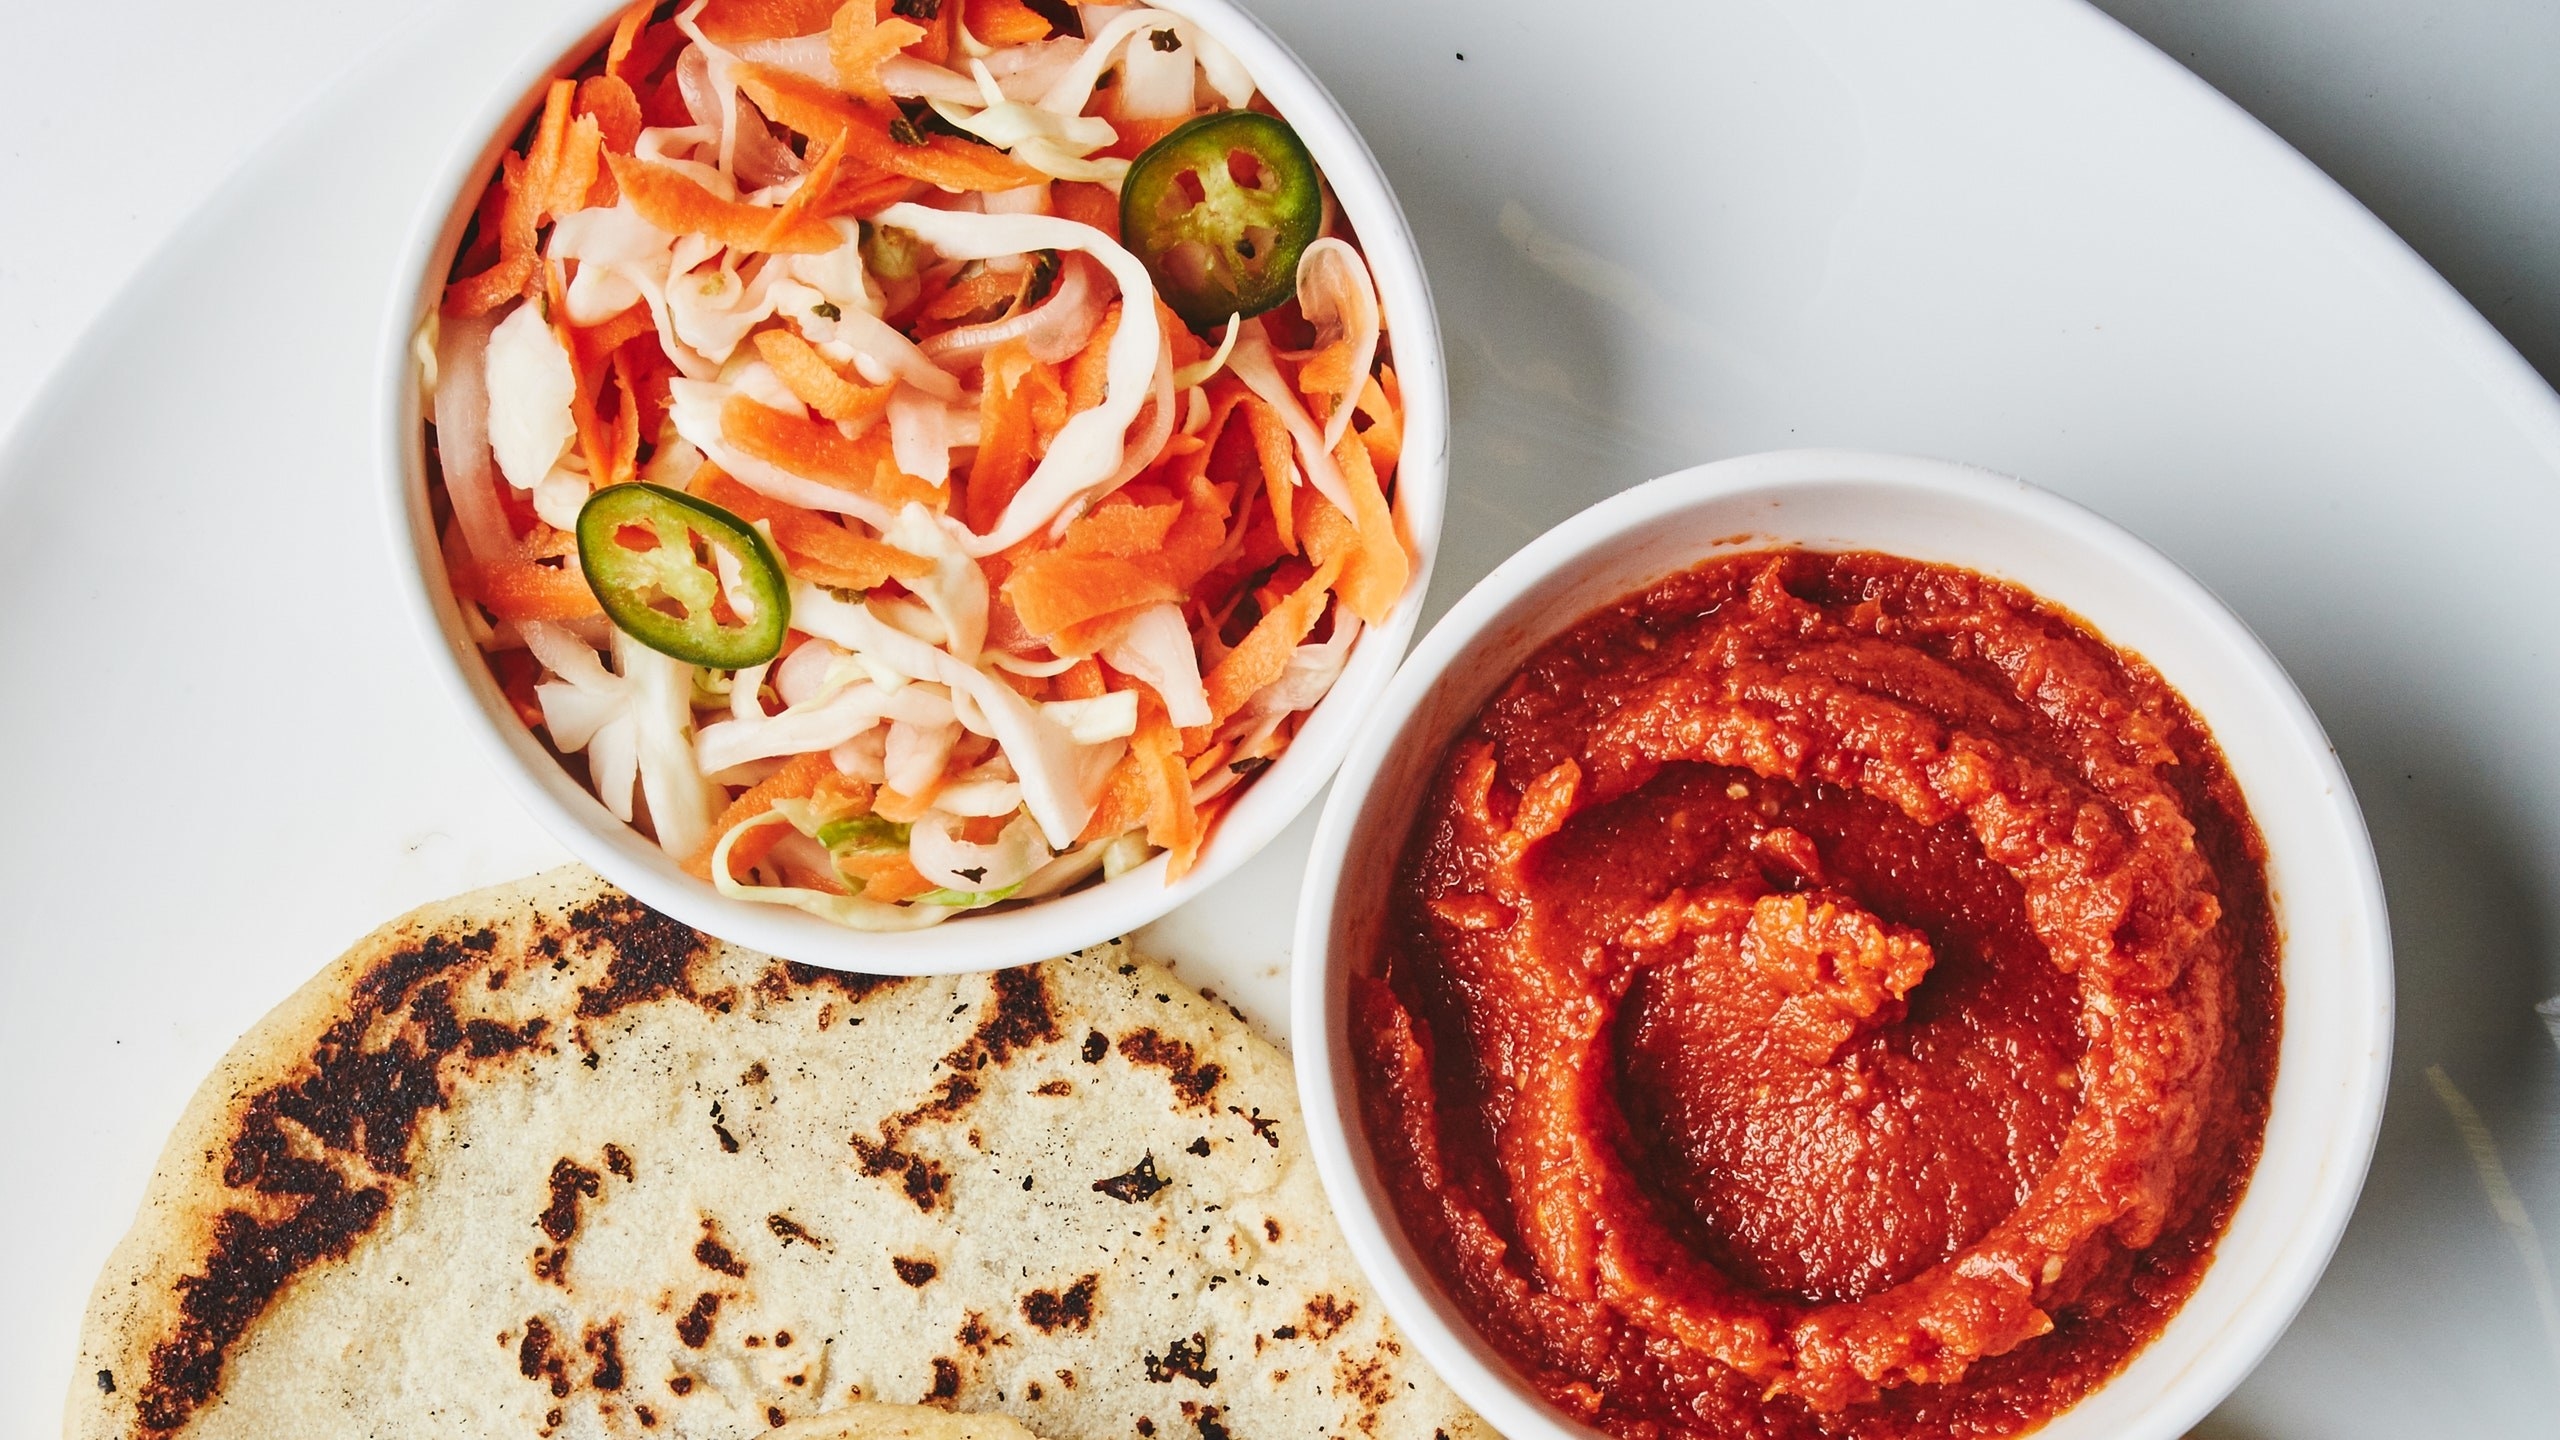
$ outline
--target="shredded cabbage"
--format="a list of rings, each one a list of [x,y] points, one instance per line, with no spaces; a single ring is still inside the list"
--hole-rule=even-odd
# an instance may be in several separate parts
[[[1039,826],[1026,815],[1016,817],[992,843],[978,844],[959,839],[952,829],[955,817],[938,810],[929,812],[911,827],[908,857],[922,877],[954,892],[992,892],[1020,885],[1052,857]]]
[[[571,406],[577,385],[571,360],[537,305],[520,303],[490,334],[486,354],[489,441],[501,472],[518,491],[532,492],[567,452],[576,435]]]
[[[946,648],[962,662],[975,664],[983,647],[989,611],[989,592],[984,572],[962,543],[965,527],[939,516],[919,503],[909,502],[882,538],[902,551],[934,561],[933,573],[904,583],[943,624]]]
[[[935,97],[930,103],[945,120],[1005,151],[1040,173],[1059,179],[1116,185],[1126,173],[1130,162],[1121,158],[1088,159],[1092,152],[1113,144],[1119,137],[1109,121],[1099,117],[1065,114],[1008,99],[983,60],[970,61],[983,107],[972,114],[963,104]],[[1187,85],[1189,60],[1183,60]]]
[[[1122,639],[1104,649],[1104,659],[1115,669],[1139,679],[1158,692],[1174,725],[1185,727],[1210,725],[1215,718],[1207,698],[1192,637],[1176,604],[1161,601],[1140,612]]]
[[[1084,251],[1111,272],[1123,293],[1122,317],[1106,352],[1106,387],[1103,402],[1068,419],[989,535],[972,537],[965,548],[982,557],[1006,549],[1037,532],[1063,511],[1112,479],[1127,454],[1127,432],[1147,399],[1165,340],[1156,310],[1152,281],[1142,262],[1097,229],[1053,216],[969,214],[903,203],[882,211],[877,223],[907,230],[951,260],[990,259],[1047,249]]]
[[[1357,514],[1346,484],[1321,434],[1294,389],[1279,372],[1263,325],[1258,317],[1244,322],[1242,335],[1231,356],[1228,367],[1258,397],[1273,407],[1292,436],[1304,473],[1320,493],[1346,516]]]
[[[932,678],[950,686],[955,700],[964,695],[977,706],[1022,782],[1025,804],[1055,849],[1070,848],[1095,809],[1101,777],[1085,775],[1079,762],[1079,748],[1065,730],[1047,719],[1009,685],[880,621],[865,605],[849,603],[801,580],[790,587],[796,626],[919,678]]]
[[[1041,108],[1062,114],[1081,114],[1101,76],[1128,43],[1142,31],[1172,28],[1187,47],[1193,51],[1208,81],[1230,110],[1246,108],[1256,90],[1250,73],[1230,51],[1185,18],[1160,10],[1143,8],[1120,15],[1091,37],[1087,48],[1038,100]]]
[[[1381,332],[1381,315],[1374,284],[1363,259],[1349,243],[1329,235],[1314,242],[1302,255],[1296,277],[1297,295],[1305,318],[1316,328],[1319,347],[1348,339],[1351,346],[1348,391],[1324,426],[1323,438],[1328,455],[1349,430],[1363,386],[1375,360]]]
[[[799,909],[848,928],[879,933],[920,930],[940,923],[961,909],[926,902],[900,906],[798,887],[751,885],[734,879],[729,858],[737,837],[759,826],[790,823],[780,812],[768,811],[741,822],[723,835],[713,851],[711,867],[714,885],[723,896],[739,900]]]

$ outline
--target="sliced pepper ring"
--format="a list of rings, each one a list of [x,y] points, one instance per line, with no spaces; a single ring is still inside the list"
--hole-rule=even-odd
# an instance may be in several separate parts
[[[581,509],[576,526],[581,568],[600,605],[618,628],[643,645],[686,663],[733,671],[769,661],[779,652],[788,628],[789,600],[785,571],[761,533],[729,511],[671,489],[643,483],[626,483],[596,491]],[[722,559],[728,560],[729,585],[723,586]]]
[[[1322,231],[1323,189],[1314,160],[1292,128],[1274,115],[1242,110],[1205,115],[1172,131],[1141,154],[1127,173],[1121,195],[1122,242],[1146,265],[1166,303],[1196,332],[1206,333],[1236,314],[1252,318],[1294,297],[1299,258]]]

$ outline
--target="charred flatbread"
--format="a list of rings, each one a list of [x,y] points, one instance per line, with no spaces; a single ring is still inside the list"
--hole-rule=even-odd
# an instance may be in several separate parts
[[[193,1101],[91,1302],[64,1430],[71,1440],[668,1436],[745,1438],[879,1400],[1009,1416],[1045,1438],[1486,1435],[1386,1323],[1336,1233],[1300,1136],[1287,1059],[1231,1015],[1117,945],[997,975],[891,981],[805,968],[706,939],[575,870],[433,906],[381,930],[291,998],[237,1045]]]

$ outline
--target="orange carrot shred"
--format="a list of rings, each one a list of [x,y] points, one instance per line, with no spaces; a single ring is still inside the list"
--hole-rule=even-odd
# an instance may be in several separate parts
[[[792,38],[825,30],[836,7],[835,0],[708,0],[696,22],[706,38],[718,45],[731,46],[759,40]]]
[[[1093,182],[1053,182],[1051,189],[1051,207],[1059,216],[1101,231],[1117,243],[1120,238],[1120,203],[1118,197],[1108,188]]]
[[[860,423],[879,413],[886,405],[895,385],[861,385],[845,378],[826,357],[800,335],[786,329],[767,329],[752,336],[759,354],[797,398],[833,422]]]
[[[1158,700],[1142,692],[1138,727],[1130,742],[1130,757],[1137,761],[1147,797],[1146,825],[1148,843],[1171,851],[1167,878],[1177,878],[1193,864],[1202,835],[1199,818],[1192,802],[1190,781],[1182,759],[1181,737]]]
[[[628,61],[636,41],[656,7],[656,0],[640,0],[621,16],[607,51],[604,74],[619,78],[624,64]]]
[[[687,485],[691,493],[729,511],[751,524],[761,522],[769,525],[794,574],[820,584],[848,589],[869,590],[889,579],[914,580],[932,573],[932,561],[859,534],[828,517],[759,494],[705,461]]]
[[[828,29],[830,58],[839,85],[849,93],[867,100],[886,102],[891,98],[878,73],[883,62],[926,35],[925,29],[901,17],[880,21],[875,7],[866,0],[849,0],[836,9]]]
[[[1108,554],[1073,553],[1055,549],[1038,551],[1020,559],[1001,588],[1026,627],[1036,635],[1053,635],[1074,624],[1115,612],[1181,598],[1181,590],[1130,559]]]
[[[1059,697],[1063,699],[1085,699],[1098,698],[1108,692],[1101,666],[1092,656],[1085,656],[1069,669],[1054,678]]]
[[[482,568],[473,576],[477,600],[500,620],[570,621],[602,613],[581,571],[574,566],[554,568],[523,561],[510,561]]]
[[[803,214],[780,234],[775,234],[776,209],[720,198],[687,175],[670,167],[610,152],[605,156],[620,190],[642,217],[671,234],[701,233],[735,250],[777,253],[818,253],[839,247],[843,238],[822,220]]]
[[[1220,722],[1234,714],[1255,693],[1280,679],[1295,651],[1319,620],[1327,597],[1344,568],[1346,557],[1338,555],[1324,563],[1284,600],[1267,611],[1241,643],[1215,666],[1204,681],[1213,715]],[[1196,731],[1206,743],[1206,726]]]
[[[776,801],[809,798],[826,779],[839,773],[826,751],[795,756],[773,774],[745,791],[725,808],[698,849],[684,861],[684,868],[700,880],[711,881],[713,857],[721,840],[742,823],[770,811]],[[731,878],[740,880],[780,842],[789,827],[769,824],[740,835],[731,848],[729,858]]]
[[[842,134],[850,160],[873,171],[889,171],[954,191],[1012,190],[1038,182],[1044,177],[1002,151],[940,132],[922,136],[924,145],[905,144],[893,138],[891,126],[900,114],[884,101],[859,100],[796,73],[750,63],[739,67],[735,75],[742,89],[768,117],[815,140]]]
[[[1107,503],[1072,522],[1058,548],[1067,553],[1137,557],[1160,551],[1184,508],[1177,502],[1148,505]]]
[[[1352,612],[1371,624],[1384,623],[1404,592],[1411,577],[1412,562],[1391,509],[1385,499],[1365,443],[1347,432],[1334,452],[1335,461],[1351,491],[1358,542],[1357,550],[1345,560],[1339,593]]]
[[[744,453],[807,479],[870,497],[896,510],[913,501],[938,509],[946,502],[946,491],[901,471],[890,454],[885,426],[876,426],[859,438],[847,438],[831,424],[773,409],[743,395],[734,395],[722,406],[722,436]]]
[[[972,35],[985,45],[1015,45],[1048,39],[1052,32],[1051,22],[1018,0],[967,0],[964,17]]]

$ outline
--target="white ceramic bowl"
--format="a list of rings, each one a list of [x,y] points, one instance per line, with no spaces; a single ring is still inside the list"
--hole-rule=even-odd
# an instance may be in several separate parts
[[[1774,546],[1879,551],[1967,568],[2015,582],[2083,617],[2113,644],[2147,658],[2211,727],[2263,833],[2282,940],[2283,1035],[2263,1156],[2210,1266],[2190,1301],[2117,1377],[2037,1433],[2052,1440],[2162,1440],[2183,1434],[2262,1358],[2311,1290],[2345,1225],[2371,1156],[2387,1079],[2392,997],[2388,933],[2378,872],[2349,784],[2311,711],[2258,640],[2198,582],[2142,542],[2084,509],[2020,481],[1952,464],[1886,455],[1800,450],[1735,459],[1671,475],[1608,499],[1546,534],[1490,574],[1425,638],[1369,718],[1321,818],[1297,922],[1292,1007],[1301,1094],[1320,1173],[1354,1253],[1397,1321],[1456,1391],[1511,1437],[1590,1437],[1597,1433],[1542,1400],[1477,1333],[1404,1238],[1363,1132],[1346,1024],[1348,980],[1374,967],[1394,873],[1443,751],[1493,691],[1539,646],[1596,608],[1722,553]]]
[[[1189,874],[1168,886],[1163,856],[1113,881],[1023,907],[955,918],[934,929],[906,934],[854,933],[797,911],[729,899],[687,875],[655,845],[611,816],[515,718],[461,623],[429,515],[414,335],[439,298],[452,260],[486,179],[532,115],[550,78],[601,48],[625,4],[591,0],[587,10],[517,66],[444,167],[403,253],[380,348],[379,442],[399,580],[427,639],[427,656],[496,766],[537,819],[581,860],[655,909],[716,936],[795,960],[840,969],[899,974],[968,972],[1031,962],[1128,932],[1159,917],[1236,869],[1285,828],[1319,792],[1390,680],[1418,621],[1442,525],[1448,461],[1448,404],[1440,333],[1414,236],[1375,159],[1336,101],[1278,40],[1229,0],[1177,0],[1168,7],[1198,23],[1245,62],[1265,95],[1306,141],[1365,249],[1376,280],[1408,414],[1395,503],[1418,554],[1410,589],[1389,620],[1360,636],[1344,673],[1286,750],[1226,813]]]

